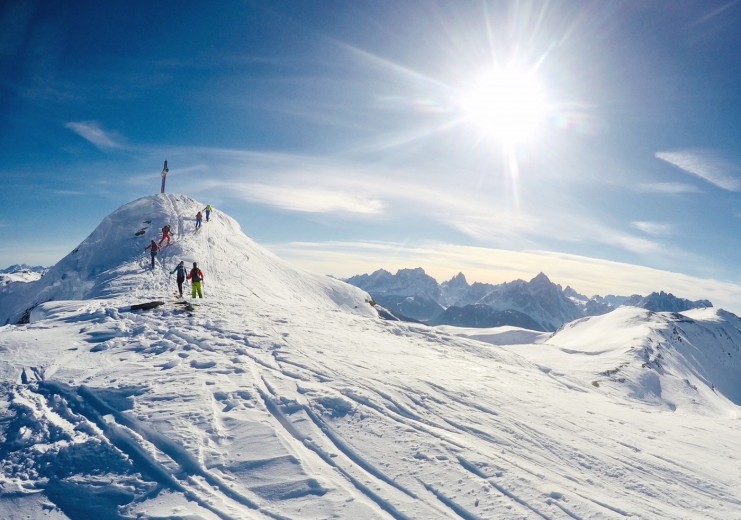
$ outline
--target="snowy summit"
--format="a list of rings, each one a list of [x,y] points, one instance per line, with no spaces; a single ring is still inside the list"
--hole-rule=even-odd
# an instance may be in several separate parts
[[[337,280],[293,268],[247,237],[233,219],[216,209],[197,231],[193,217],[206,205],[180,194],[141,198],[111,213],[81,244],[36,281],[8,283],[0,291],[0,350],[2,354],[0,518],[296,519],[613,519],[737,519],[741,508],[741,415],[741,319],[720,309],[697,309],[681,313],[659,313],[632,307],[568,323],[551,335],[507,327],[474,331],[381,320],[367,292]],[[185,306],[176,296],[175,265],[197,263],[204,275],[204,298]],[[153,270],[146,247],[167,223],[173,228],[173,242],[158,253]],[[138,304],[163,302],[148,310],[135,310]],[[532,343],[507,346],[516,337]]]
[[[189,267],[196,261],[205,274],[204,285],[212,300],[222,302],[259,296],[265,299],[287,300],[323,308],[347,305],[359,309],[365,301],[365,293],[329,279],[295,271],[244,235],[238,223],[226,215],[216,214],[198,230],[194,229],[195,216],[205,205],[182,195],[165,194],[140,199],[122,207],[110,215],[76,248],[58,263],[38,282],[19,287],[17,294],[10,293],[0,311],[0,322],[14,322],[37,304],[52,300],[80,300],[106,298],[114,299],[122,304],[139,303],[147,299],[172,298],[176,289],[174,278],[170,273],[181,259]],[[174,241],[157,254],[157,269],[149,270],[149,253],[144,249],[153,240],[160,243],[161,227],[171,225]],[[373,314],[366,309],[363,314]]]

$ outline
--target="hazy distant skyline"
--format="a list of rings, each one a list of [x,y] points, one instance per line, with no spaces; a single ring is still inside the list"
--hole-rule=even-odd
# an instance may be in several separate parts
[[[535,2],[490,1],[368,2],[230,1],[215,7],[200,2],[103,4],[84,1],[72,4],[11,0],[0,6],[0,171],[3,178],[0,267],[23,262],[51,265],[73,249],[106,215],[127,202],[159,191],[162,161],[169,160],[168,191],[188,194],[238,219],[247,235],[289,260],[321,273],[345,276],[386,268],[421,266],[438,278],[462,270],[473,280],[497,282],[546,272],[555,282],[601,293],[636,287],[672,290],[671,284],[700,292],[678,296],[712,298],[716,289],[732,304],[740,288],[741,149],[741,75],[736,54],[741,45],[741,4],[737,1],[569,1]]]

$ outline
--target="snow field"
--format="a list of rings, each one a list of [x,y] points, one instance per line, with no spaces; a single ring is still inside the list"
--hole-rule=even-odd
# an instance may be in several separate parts
[[[194,233],[189,218],[205,205],[180,195],[142,198],[104,224],[133,245],[114,242],[104,256],[75,261],[101,267],[94,278],[79,277],[89,292],[82,301],[58,278],[68,271],[63,267],[23,296],[56,295],[30,312],[30,324],[0,327],[0,433],[3,437],[0,473],[0,518],[184,518],[573,519],[656,518],[724,519],[737,517],[741,507],[740,425],[734,383],[737,318],[714,310],[685,315],[648,315],[638,310],[580,322],[534,344],[496,346],[430,327],[377,320],[362,291],[333,280],[293,269],[243,235],[236,223],[216,211],[213,220]],[[192,312],[174,302],[175,280],[168,273],[180,259],[195,260],[204,271],[206,296]],[[139,243],[160,229],[155,217],[144,235],[133,235],[152,214],[175,223],[177,240],[161,254],[166,267],[147,271]],[[150,311],[130,311],[130,304],[159,299],[167,303]],[[507,330],[486,337],[527,338],[527,333]],[[20,300],[0,305],[4,316],[23,306]],[[78,248],[94,257],[99,248]]]

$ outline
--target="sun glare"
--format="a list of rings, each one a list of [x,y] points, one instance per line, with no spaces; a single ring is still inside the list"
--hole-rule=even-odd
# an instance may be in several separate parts
[[[504,70],[482,76],[463,96],[460,103],[465,118],[476,126],[484,133],[501,142],[512,145],[526,142],[534,137],[545,118],[546,113],[544,92],[533,74],[520,71]]]

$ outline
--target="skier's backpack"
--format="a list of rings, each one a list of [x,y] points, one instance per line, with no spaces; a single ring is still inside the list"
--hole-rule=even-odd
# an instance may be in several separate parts
[[[162,228],[162,233],[165,234],[169,234],[170,230],[170,225],[167,225]]]
[[[198,268],[193,268],[190,273],[192,282],[200,282],[201,278],[200,273]]]

